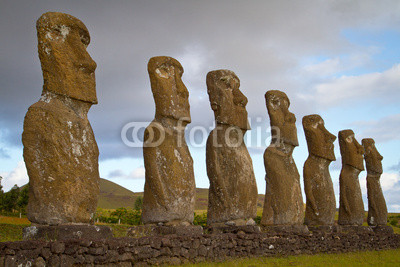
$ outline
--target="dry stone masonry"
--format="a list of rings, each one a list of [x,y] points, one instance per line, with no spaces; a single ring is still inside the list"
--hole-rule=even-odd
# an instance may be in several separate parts
[[[181,236],[173,235],[153,237],[131,238],[115,238],[99,240],[81,240],[55,241],[51,242],[39,241],[6,242],[0,243],[0,267],[7,266],[57,266],[108,266],[157,265],[164,264],[173,265],[185,263],[194,263],[204,261],[221,261],[238,257],[267,256],[284,256],[301,254],[338,253],[368,250],[394,249],[400,247],[400,235],[379,231],[369,231],[365,233],[352,232],[344,233],[328,233],[318,232],[310,234],[271,234],[267,233],[247,234],[239,231],[238,233],[194,235]]]

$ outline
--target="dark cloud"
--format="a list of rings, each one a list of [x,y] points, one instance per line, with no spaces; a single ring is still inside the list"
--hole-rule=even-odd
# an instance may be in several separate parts
[[[377,27],[400,25],[398,1],[385,1],[381,4],[367,4],[363,1],[317,1],[311,0],[303,2],[261,1],[244,2],[240,1],[131,1],[117,2],[110,5],[109,1],[84,1],[74,2],[42,0],[38,1],[7,1],[3,3],[0,12],[0,27],[2,34],[2,46],[0,60],[0,86],[1,94],[0,117],[1,141],[11,146],[21,147],[21,136],[24,116],[28,107],[41,97],[42,77],[38,56],[35,23],[42,13],[49,11],[58,11],[68,13],[82,20],[88,28],[91,35],[91,43],[87,49],[98,65],[96,76],[99,104],[91,109],[89,116],[101,153],[101,159],[141,156],[141,150],[128,148],[121,142],[120,131],[124,124],[131,121],[151,121],[154,115],[154,105],[147,73],[147,63],[150,56],[167,55],[177,58],[185,69],[183,80],[189,89],[193,126],[198,125],[208,126],[212,124],[213,118],[206,91],[205,78],[208,71],[223,68],[232,69],[240,78],[242,92],[249,98],[248,111],[250,117],[260,116],[267,119],[264,94],[269,89],[280,89],[286,91],[292,103],[291,110],[299,117],[316,112],[317,105],[300,97],[299,92],[306,92],[309,84],[299,81],[300,74],[294,75],[302,58],[310,55],[344,53],[357,47],[339,36],[343,27]]]

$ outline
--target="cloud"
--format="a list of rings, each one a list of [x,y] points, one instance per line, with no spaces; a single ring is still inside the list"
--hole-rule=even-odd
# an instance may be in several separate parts
[[[377,120],[361,121],[352,123],[358,127],[362,130],[362,136],[373,138],[377,142],[388,142],[394,140],[400,140],[400,114],[394,114]]]
[[[398,173],[383,173],[381,177],[381,184],[388,209],[389,212],[400,212],[400,174]]]
[[[373,99],[376,101],[387,103],[393,102],[400,97],[400,92],[398,89],[398,84],[400,84],[400,64],[396,64],[391,68],[382,72],[376,72],[354,76],[342,76],[337,78],[333,78],[329,81],[315,85],[312,93],[306,96],[316,102],[321,106],[325,108],[340,105],[362,101],[366,99]]]
[[[10,157],[10,156],[7,151],[6,149],[2,148],[0,148],[0,158],[7,159],[11,158]]]
[[[390,165],[389,170],[399,171],[400,173],[400,160],[399,163],[391,166]]]
[[[16,184],[20,187],[25,184],[29,182],[29,178],[27,174],[27,170],[26,169],[25,164],[23,161],[19,161],[17,165],[12,171],[0,173],[0,174],[3,178],[1,182],[3,186],[3,191],[7,191],[9,190]]]
[[[142,165],[132,171],[128,174],[126,174],[123,170],[119,169],[114,170],[110,172],[109,171],[108,178],[113,179],[119,178],[126,179],[144,179],[145,177],[145,169],[143,165]]]
[[[394,189],[398,191],[400,194],[400,175],[397,173],[386,173],[386,172],[381,175],[380,183],[381,181],[381,186],[383,191],[393,190]]]

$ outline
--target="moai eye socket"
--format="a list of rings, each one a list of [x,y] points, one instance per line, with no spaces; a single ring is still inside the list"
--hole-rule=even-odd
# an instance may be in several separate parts
[[[171,68],[170,68],[166,66],[162,66],[158,68],[155,71],[158,76],[162,78],[166,79],[170,78],[173,71],[173,67],[171,73]]]

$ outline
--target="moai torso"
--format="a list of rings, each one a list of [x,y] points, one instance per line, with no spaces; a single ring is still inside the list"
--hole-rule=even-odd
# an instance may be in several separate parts
[[[295,163],[292,156],[293,149],[298,146],[297,131],[295,124],[296,120],[294,114],[290,113],[288,109],[290,104],[288,97],[281,91],[272,90],[267,92],[265,96],[272,129],[272,140],[271,144],[266,150],[264,154],[264,162],[266,173],[266,190],[264,206],[261,222],[262,225],[298,225],[303,224],[304,214],[303,202],[300,184],[300,177]]]
[[[44,81],[43,91],[41,99],[30,107],[25,117],[22,139],[24,147],[24,158],[28,173],[30,186],[27,213],[28,218],[32,223],[53,225],[71,223],[90,223],[96,209],[99,189],[98,157],[99,153],[93,132],[87,117],[87,113],[92,105],[97,103],[94,72],[96,64],[86,51],[86,47],[89,43],[90,39],[88,31],[81,21],[67,14],[52,12],[44,14],[37,22],[39,55],[42,66]]]
[[[303,117],[303,126],[308,146],[309,155],[304,165],[303,173],[304,181],[304,187],[306,195],[305,225],[333,225],[334,223],[336,208],[336,203],[333,185],[329,171],[329,166],[332,161],[336,160],[334,153],[334,147],[333,142],[335,141],[336,137],[327,131],[324,126],[324,122],[319,115],[311,115]]]
[[[376,149],[374,140],[370,138],[364,139],[361,141],[365,151],[364,157],[366,165],[367,173],[367,184],[368,206],[368,215],[367,219],[368,225],[372,226],[376,226],[378,225],[383,226],[387,224],[387,219],[388,213],[385,199],[382,190],[380,183],[380,177],[383,172],[382,163],[383,158]]]
[[[181,79],[183,69],[179,62],[169,57],[155,57],[150,59],[148,66],[152,89],[156,105],[156,116],[152,123],[145,130],[143,150],[146,182],[145,182],[142,217],[142,223],[149,224],[164,223],[168,225],[187,225],[192,224],[194,216],[195,192],[195,182],[193,168],[193,162],[185,140],[184,133],[185,127],[190,121],[190,115],[188,99],[188,92]]]
[[[352,130],[344,130],[339,132],[339,142],[342,159],[342,168],[339,179],[340,187],[340,200],[338,224],[343,225],[362,225],[364,217],[364,207],[360,185],[358,177],[360,172],[364,170],[363,161],[363,155],[364,149],[357,141]]]
[[[252,162],[246,146],[243,139],[244,135],[248,128],[246,105],[248,99],[239,91],[239,80],[233,72],[228,70],[218,70],[207,73],[207,86],[211,105],[215,115],[216,123],[216,127],[210,134],[207,141],[206,152],[207,173],[210,182],[207,221],[208,225],[216,225],[228,223],[239,225],[244,225],[250,219],[256,217],[257,201],[258,194]]]

